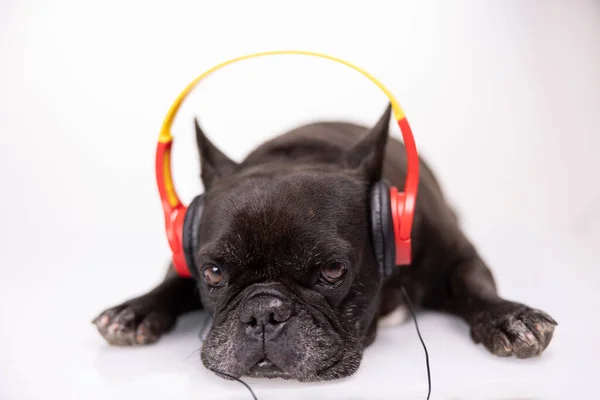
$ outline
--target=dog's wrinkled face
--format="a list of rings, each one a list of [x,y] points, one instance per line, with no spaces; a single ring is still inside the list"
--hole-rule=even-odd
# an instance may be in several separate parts
[[[362,141],[327,165],[291,165],[285,162],[273,162],[257,165],[241,166],[228,159],[209,142],[197,127],[197,134],[202,160],[202,176],[206,189],[199,244],[195,259],[202,280],[199,285],[203,305],[213,316],[213,324],[202,349],[202,360],[208,368],[235,376],[278,377],[309,381],[332,379],[348,376],[357,370],[375,317],[381,280],[370,243],[369,228],[368,189],[372,180],[379,178],[389,116],[387,111],[380,122]]]

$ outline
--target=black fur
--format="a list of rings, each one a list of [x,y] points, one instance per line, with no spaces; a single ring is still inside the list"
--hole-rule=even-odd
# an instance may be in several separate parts
[[[373,129],[347,123],[325,122],[305,125],[264,143],[239,164],[230,160],[209,141],[196,122],[197,137],[201,160],[202,179],[206,189],[195,262],[202,277],[202,266],[210,263],[221,267],[225,286],[210,288],[202,278],[197,284],[201,301],[195,296],[196,282],[175,275],[171,270],[162,284],[147,294],[101,313],[94,321],[102,335],[113,345],[151,344],[174,326],[176,318],[185,312],[203,307],[213,315],[213,324],[200,355],[206,367],[235,376],[281,377],[307,381],[326,380],[349,376],[358,369],[364,348],[375,339],[378,318],[403,305],[400,287],[404,286],[416,305],[459,315],[470,325],[473,339],[498,356],[530,357],[541,353],[550,342],[556,322],[544,312],[499,297],[491,273],[463,232],[433,173],[422,159],[413,235],[413,261],[410,266],[396,268],[391,277],[384,280],[377,267],[370,235],[370,187],[382,177],[399,188],[404,186],[406,158],[405,150],[400,140],[388,139],[389,107]],[[347,266],[346,276],[337,284],[329,284],[320,277],[322,268],[333,261]]]

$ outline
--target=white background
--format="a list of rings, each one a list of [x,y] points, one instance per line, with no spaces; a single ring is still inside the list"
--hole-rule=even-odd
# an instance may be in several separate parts
[[[576,398],[594,390],[600,366],[598,336],[600,212],[600,2],[596,1],[397,1],[247,1],[105,1],[99,2],[2,0],[0,7],[0,132],[2,136],[0,226],[0,399],[96,399],[251,398],[242,385],[217,378],[203,368],[196,353],[199,315],[190,315],[158,344],[144,348],[109,348],[89,321],[103,309],[149,289],[161,279],[169,256],[153,171],[154,153],[159,128],[170,103],[189,81],[214,64],[245,53],[286,48],[320,51],[346,59],[370,71],[387,85],[403,105],[413,129],[419,151],[432,164],[463,219],[465,229],[491,265],[503,295],[546,310],[559,322],[553,342],[541,358],[523,360],[497,358],[471,343],[466,326],[455,318],[424,312],[419,321],[431,355],[434,399]],[[292,56],[247,61],[221,71],[202,84],[183,107],[175,125],[174,166],[177,186],[186,202],[201,190],[191,119],[197,115],[210,138],[236,161],[260,142],[298,124],[325,118],[373,124],[387,101],[377,88],[353,71],[328,61]],[[423,353],[411,322],[381,331],[375,344],[367,350],[360,372],[347,380],[322,384],[250,380],[260,399],[360,399],[425,398],[426,384]]]

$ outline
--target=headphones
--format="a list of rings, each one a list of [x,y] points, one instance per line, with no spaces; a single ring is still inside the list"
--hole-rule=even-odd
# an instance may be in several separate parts
[[[167,237],[171,249],[174,268],[180,276],[199,279],[199,273],[194,262],[195,249],[199,242],[199,234],[200,222],[203,211],[203,195],[196,196],[188,207],[183,205],[174,188],[171,172],[171,150],[173,139],[171,132],[171,125],[183,101],[200,81],[222,67],[247,59],[272,55],[305,55],[331,60],[351,68],[362,74],[375,84],[385,93],[389,100],[402,135],[407,153],[407,175],[403,193],[383,179],[377,182],[370,188],[371,238],[380,273],[385,277],[392,273],[394,266],[410,265],[411,261],[411,235],[418,184],[419,172],[419,161],[415,143],[409,124],[403,111],[396,99],[377,79],[365,71],[341,59],[316,52],[289,50],[284,50],[250,54],[231,59],[215,66],[193,80],[178,96],[166,115],[159,136],[155,162],[157,183],[164,214]]]

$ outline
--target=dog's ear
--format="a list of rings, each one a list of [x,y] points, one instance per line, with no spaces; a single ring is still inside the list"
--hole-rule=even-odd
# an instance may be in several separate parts
[[[208,139],[202,130],[196,118],[194,119],[197,144],[200,158],[201,176],[205,191],[208,191],[214,184],[218,180],[234,173],[237,169],[239,165],[224,154]]]
[[[386,145],[389,134],[389,123],[392,109],[389,103],[387,108],[374,127],[369,131],[367,135],[351,148],[347,150],[344,158],[347,166],[352,169],[358,169],[363,176],[371,182],[381,179]]]

